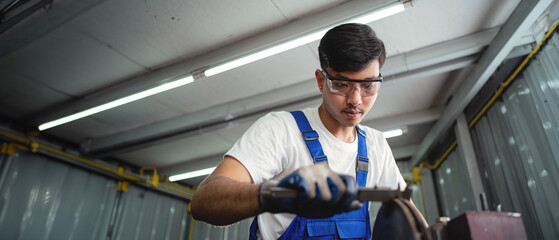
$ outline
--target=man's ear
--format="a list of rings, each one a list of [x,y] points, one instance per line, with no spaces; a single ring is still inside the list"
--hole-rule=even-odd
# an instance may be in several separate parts
[[[324,84],[323,86],[324,77],[321,71],[322,70],[316,69],[315,72],[315,76],[319,90],[322,94],[323,90],[323,88]]]

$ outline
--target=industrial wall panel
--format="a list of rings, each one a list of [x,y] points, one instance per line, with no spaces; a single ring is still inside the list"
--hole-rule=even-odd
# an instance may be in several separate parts
[[[128,191],[122,193],[119,206],[117,212],[117,220],[115,226],[115,230],[112,239],[119,239],[123,240],[134,239],[140,240],[144,239],[151,240],[186,239],[188,234],[187,227],[187,223],[190,215],[187,211],[187,202],[184,200],[157,193],[153,191],[137,186],[132,185],[128,187]]]
[[[476,210],[476,205],[475,203],[476,199],[473,194],[465,161],[461,156],[459,147],[447,156],[446,160],[435,170],[436,181],[438,192],[441,214],[442,216],[446,216],[452,218],[456,217],[468,210]]]
[[[194,226],[192,227],[193,231],[189,239],[193,239],[198,240],[198,239],[211,240],[240,240],[249,239],[249,227],[252,222],[253,218],[248,218],[231,225],[220,227],[222,226],[215,226],[199,221],[193,221]]]
[[[4,156],[1,163],[0,180],[0,239],[105,239],[116,198],[117,193],[116,189],[117,185],[116,181],[57,161],[41,155],[21,151],[13,156]]]
[[[559,239],[559,212],[555,206],[559,201],[559,148],[559,73],[559,35],[556,31],[539,52],[533,57],[529,64],[505,92],[499,102],[493,105],[486,114],[472,129],[472,136],[478,157],[478,161],[487,192],[489,205],[491,210],[499,209],[509,212],[521,212],[528,239]]]

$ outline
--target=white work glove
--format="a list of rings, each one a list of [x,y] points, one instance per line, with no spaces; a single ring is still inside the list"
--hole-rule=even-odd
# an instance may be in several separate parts
[[[285,212],[294,213],[300,216],[310,218],[323,218],[330,217],[338,213],[354,210],[361,208],[362,203],[356,200],[357,192],[357,186],[355,180],[352,176],[338,174],[331,170],[326,163],[318,163],[310,166],[300,168],[291,174],[278,181],[273,180],[263,183],[260,188],[259,200],[261,209],[265,211],[274,213]],[[298,194],[295,198],[276,198],[262,193],[274,187],[279,187],[288,188],[296,190]]]

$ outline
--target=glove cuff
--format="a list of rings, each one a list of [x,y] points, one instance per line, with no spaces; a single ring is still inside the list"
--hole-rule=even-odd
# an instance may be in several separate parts
[[[270,197],[270,194],[266,194],[266,190],[267,191],[273,187],[277,186],[278,182],[279,181],[271,180],[260,184],[259,191],[259,205],[260,209],[266,212],[276,213],[281,212],[284,210],[281,206],[282,205],[277,204],[277,199]]]

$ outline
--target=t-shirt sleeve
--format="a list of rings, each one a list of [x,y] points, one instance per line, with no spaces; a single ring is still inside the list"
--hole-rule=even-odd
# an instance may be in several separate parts
[[[286,144],[286,128],[285,124],[280,117],[278,113],[270,113],[256,121],[249,128],[225,155],[231,156],[235,158],[243,164],[250,174],[255,184],[263,182],[272,178],[282,171],[285,162],[287,158],[284,148]]]

